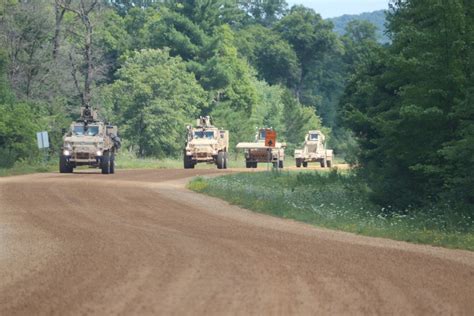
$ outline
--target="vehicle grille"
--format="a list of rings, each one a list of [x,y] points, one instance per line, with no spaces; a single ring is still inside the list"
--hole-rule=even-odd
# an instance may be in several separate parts
[[[77,153],[76,155],[76,159],[89,159],[89,153]]]

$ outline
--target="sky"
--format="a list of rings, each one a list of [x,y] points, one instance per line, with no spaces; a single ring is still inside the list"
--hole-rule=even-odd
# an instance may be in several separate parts
[[[301,4],[307,7],[312,8],[324,18],[330,18],[340,16],[346,14],[357,14],[365,12],[369,12],[378,10],[383,9],[387,9],[389,0],[286,0],[290,7],[295,4]]]

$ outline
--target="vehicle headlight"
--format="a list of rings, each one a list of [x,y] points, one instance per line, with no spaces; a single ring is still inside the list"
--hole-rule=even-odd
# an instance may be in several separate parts
[[[66,149],[63,151],[63,155],[65,156],[69,156],[71,154],[70,150]]]
[[[64,148],[68,150],[71,150],[72,149],[72,145],[69,143],[65,143]]]
[[[103,154],[101,150],[99,150],[96,152],[96,156],[102,156]]]

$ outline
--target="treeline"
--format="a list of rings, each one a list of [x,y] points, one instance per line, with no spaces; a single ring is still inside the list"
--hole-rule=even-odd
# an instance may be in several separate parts
[[[303,138],[306,130],[318,128],[335,135],[333,140],[343,152],[348,134],[338,127],[336,116],[339,98],[343,91],[347,76],[363,59],[368,47],[375,45],[375,29],[368,23],[360,22],[349,24],[347,36],[339,37],[333,30],[333,25],[311,9],[300,6],[289,8],[285,0],[210,0],[163,1],[59,0],[5,0],[0,5],[0,39],[2,50],[0,56],[3,78],[0,102],[2,114],[0,121],[0,145],[4,154],[0,156],[0,166],[10,166],[15,160],[35,158],[34,130],[47,129],[50,133],[54,153],[60,143],[61,129],[78,116],[80,104],[89,103],[98,108],[106,119],[118,125],[126,148],[140,156],[179,156],[182,150],[184,125],[200,115],[212,115],[219,126],[231,130],[232,145],[241,140],[251,140],[257,126],[271,126],[279,131],[280,139],[288,142],[290,152]]]
[[[392,45],[373,49],[367,59],[367,63],[352,76],[341,102],[342,106],[341,113],[345,123],[356,135],[359,147],[355,156],[360,176],[366,180],[376,201],[381,204],[405,208],[409,206],[444,203],[447,211],[458,206],[474,214],[474,172],[472,166],[474,162],[474,2],[459,0],[412,0],[393,2],[388,15],[388,27]]]

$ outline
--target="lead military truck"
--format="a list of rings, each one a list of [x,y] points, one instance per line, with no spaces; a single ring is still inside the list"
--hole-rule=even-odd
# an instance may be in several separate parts
[[[87,106],[81,108],[81,115],[80,119],[70,125],[70,127],[63,137],[63,143],[59,163],[59,167],[60,173],[72,173],[74,169],[79,166],[88,166],[92,168],[100,168],[103,174],[113,174],[115,170],[115,154],[122,144],[117,134],[117,127],[108,124],[98,119],[98,115],[96,111]]]
[[[194,168],[196,164],[201,163],[216,164],[218,169],[227,169],[228,165],[229,132],[226,130],[220,129],[212,125],[211,118],[208,116],[198,118],[196,127],[187,126],[187,138],[184,153],[184,168],[189,169]]]
[[[322,168],[326,167],[330,168],[332,166],[333,156],[333,150],[326,149],[325,136],[321,131],[315,130],[311,130],[306,135],[303,149],[299,149],[295,150],[294,154],[296,162],[296,167],[300,168],[302,166],[307,167],[309,162],[319,162]]]

